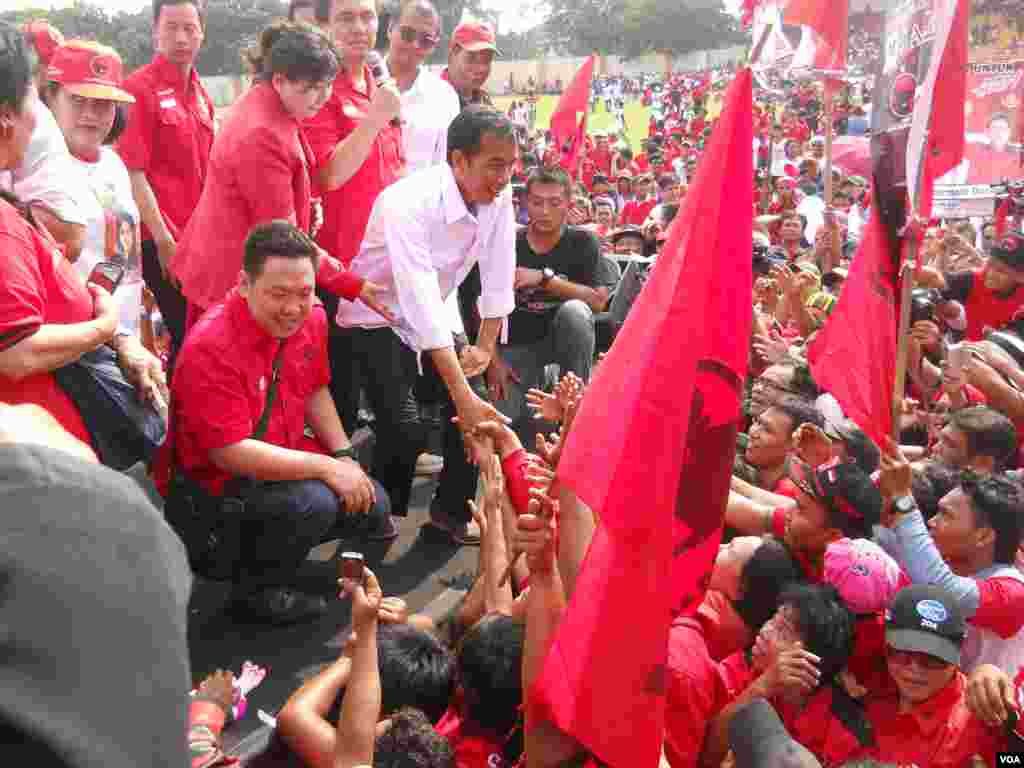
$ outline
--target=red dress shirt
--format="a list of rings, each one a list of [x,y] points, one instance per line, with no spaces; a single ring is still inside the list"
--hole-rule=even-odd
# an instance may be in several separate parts
[[[214,139],[214,106],[193,67],[187,82],[179,69],[160,54],[124,80],[123,88],[135,97],[126,128],[115,148],[128,169],[145,173],[171,234],[178,239],[200,198],[207,173],[210,154]],[[143,226],[143,237],[151,240],[152,234]]]
[[[915,765],[919,768],[961,768],[968,764],[973,755],[978,754],[986,765],[995,765],[995,752],[1005,747],[1005,737],[976,719],[968,710],[965,701],[966,679],[958,670],[952,681],[929,700],[917,705],[907,713],[899,712],[899,697],[895,694],[870,697],[866,705],[866,712],[874,731],[877,747],[867,750],[865,755],[885,763],[901,765]]]
[[[278,390],[263,442],[295,450],[318,450],[318,445],[304,436],[306,404],[310,396],[330,382],[326,349],[327,321],[322,306],[317,306],[298,332],[283,341],[269,335],[254,319],[244,298],[234,290],[226,300],[207,311],[190,331],[177,360],[172,385],[175,463],[211,493],[220,494],[229,476],[216,467],[210,459],[210,451],[243,441],[253,434],[266,405],[267,395],[273,376],[273,367],[280,345],[284,344],[278,375]]]
[[[324,223],[317,237],[318,244],[348,267],[359,250],[374,202],[381,191],[405,174],[405,161],[401,128],[389,124],[376,137],[366,160],[357,172],[340,187],[323,195]],[[363,92],[357,89],[350,78],[342,72],[335,81],[331,96],[318,113],[303,124],[303,132],[313,152],[315,173],[319,173],[330,161],[337,144],[349,136],[366,116],[376,89],[372,75],[367,68],[364,73],[367,90]]]

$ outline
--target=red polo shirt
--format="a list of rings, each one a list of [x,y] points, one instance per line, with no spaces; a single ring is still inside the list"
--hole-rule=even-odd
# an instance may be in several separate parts
[[[930,699],[901,714],[899,708],[899,697],[895,694],[869,697],[866,707],[866,712],[874,731],[877,747],[866,750],[864,756],[870,756],[881,762],[902,765],[915,765],[919,768],[963,768],[976,753],[989,766],[995,765],[995,752],[1005,748],[1005,736],[989,728],[968,711],[965,698],[966,678],[958,670],[952,681]]]
[[[329,383],[330,377],[326,351],[327,322],[323,308],[317,305],[298,332],[283,341],[269,335],[254,319],[245,300],[234,290],[225,301],[209,309],[192,328],[179,355],[172,384],[175,463],[209,491],[219,495],[228,476],[216,467],[209,458],[210,452],[251,437],[264,410],[273,374],[273,365],[281,343],[284,347],[278,374],[278,391],[263,441],[281,447],[298,450],[320,450],[318,445],[304,437],[305,407],[310,396]]]
[[[118,141],[116,149],[128,169],[145,173],[168,227],[175,238],[179,237],[200,197],[206,177],[209,158],[214,138],[214,106],[193,67],[187,82],[179,69],[160,54],[151,63],[138,69],[124,81],[123,88],[135,97],[126,129]],[[152,234],[143,226],[143,237],[151,240]]]
[[[703,748],[707,725],[732,700],[743,690],[730,687],[736,680],[726,674],[721,665],[713,660],[708,649],[706,617],[698,613],[697,618],[678,618],[670,626],[668,641],[668,684],[666,692],[665,733],[664,747],[666,756],[672,768],[694,767]]]
[[[340,187],[323,195],[324,221],[316,240],[329,253],[348,266],[359,251],[373,204],[381,191],[399,179],[406,172],[401,128],[389,124],[376,137],[366,160],[357,172]],[[347,138],[365,117],[376,90],[373,78],[368,69],[364,68],[366,92],[358,90],[350,77],[341,73],[335,81],[331,96],[317,115],[303,123],[303,131],[314,154],[316,175],[329,163],[338,143]]]
[[[93,300],[79,274],[54,243],[46,239],[23,219],[13,206],[0,199],[0,290],[0,350],[6,350],[36,332],[43,324],[66,325],[85,322],[93,319]],[[16,381],[0,374],[0,401],[15,405],[27,403],[35,404],[47,410],[67,431],[90,446],[91,438],[75,404],[58,385],[51,372],[34,374]]]

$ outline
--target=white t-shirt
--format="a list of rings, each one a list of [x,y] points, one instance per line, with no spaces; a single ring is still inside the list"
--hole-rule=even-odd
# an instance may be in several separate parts
[[[87,222],[86,238],[82,252],[75,266],[84,279],[88,278],[94,266],[101,261],[115,262],[125,267],[125,274],[115,294],[115,298],[120,306],[120,322],[123,329],[136,333],[139,329],[142,300],[143,281],[141,259],[140,215],[133,198],[128,171],[120,158],[110,147],[103,146],[97,161],[92,163],[72,157],[73,164],[84,171],[87,183],[97,205],[97,214]]]
[[[403,142],[406,156],[408,173],[446,162],[448,127],[460,111],[459,97],[453,87],[438,76],[422,68],[410,89],[400,94]]]
[[[24,203],[40,203],[50,210],[57,218],[67,223],[83,225],[101,214],[83,174],[69,152],[63,135],[51,112],[42,102],[37,100],[35,110],[36,126],[22,163],[12,171],[0,171],[0,186],[12,192]]]

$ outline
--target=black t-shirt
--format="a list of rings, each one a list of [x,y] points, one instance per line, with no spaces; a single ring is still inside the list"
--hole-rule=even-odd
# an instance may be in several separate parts
[[[517,267],[536,269],[550,268],[557,274],[572,282],[590,287],[599,287],[598,267],[601,258],[599,241],[591,232],[571,226],[566,228],[555,248],[544,254],[535,253],[529,244],[525,227],[517,234],[516,253]],[[548,334],[554,313],[562,303],[562,299],[550,295],[541,289],[516,292],[516,308],[510,317],[509,343],[514,345],[531,343],[541,340]]]

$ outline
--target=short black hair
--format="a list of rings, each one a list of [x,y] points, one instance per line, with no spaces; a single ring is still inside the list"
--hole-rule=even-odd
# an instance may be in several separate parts
[[[152,0],[153,21],[154,25],[158,24],[161,12],[164,7],[189,4],[196,7],[201,22],[205,27],[206,11],[206,4],[205,0]]]
[[[373,768],[455,768],[454,753],[447,739],[434,730],[428,717],[421,711],[411,708],[402,708],[389,717],[390,725],[386,731],[376,738],[373,756]]]
[[[467,107],[455,118],[449,126],[447,140],[448,145],[447,154],[448,163],[452,162],[453,153],[459,150],[465,157],[473,157],[480,152],[484,134],[492,134],[501,139],[505,139],[515,142],[514,126],[506,115],[487,105],[475,104]]]
[[[769,408],[780,411],[789,418],[792,424],[791,432],[795,430],[802,424],[808,423],[820,428],[824,428],[824,419],[813,403],[800,397],[788,396]]]
[[[970,499],[976,526],[992,528],[996,535],[994,557],[996,563],[1011,564],[1015,562],[1017,550],[1020,545],[1023,509],[1020,487],[1006,477],[997,475],[981,477],[968,473],[961,482],[961,488]]]
[[[413,707],[421,711],[433,722],[440,720],[447,708],[454,689],[455,677],[455,657],[434,635],[406,624],[382,625],[378,628],[378,661],[382,688],[381,711],[382,718],[404,707]]]
[[[278,20],[264,29],[255,44],[243,52],[242,57],[256,80],[268,80],[278,73],[293,82],[303,82],[316,83],[333,80],[341,67],[341,55],[330,37],[320,30],[307,24],[283,20]]]
[[[1004,468],[1009,460],[1015,455],[1017,448],[1016,430],[1011,421],[1003,414],[987,406],[974,406],[954,411],[950,416],[950,425],[964,433],[967,443],[968,456],[986,456],[994,458],[996,470]]]
[[[779,603],[779,595],[792,584],[803,581],[804,575],[798,563],[785,545],[773,537],[766,536],[741,571],[740,578],[739,596],[734,603],[735,611],[755,634],[773,615]]]
[[[943,463],[932,461],[927,463],[920,469],[914,469],[912,473],[912,495],[918,508],[926,521],[931,519],[938,511],[940,500],[961,483],[962,477],[961,471]]]
[[[572,193],[572,181],[566,172],[560,167],[553,168],[538,168],[530,174],[526,182],[526,192],[529,193],[534,185],[557,185],[561,187],[566,198],[570,197]]]
[[[479,620],[462,638],[457,656],[457,679],[464,692],[467,719],[499,736],[509,733],[517,721],[522,698],[521,670],[524,635],[523,625],[508,616],[493,614]]]
[[[820,658],[820,683],[830,682],[846,665],[853,650],[855,626],[853,615],[843,602],[836,588],[830,584],[795,584],[784,591],[779,599],[779,606],[790,606],[795,610],[798,627],[805,649]]]
[[[129,114],[127,106],[121,103],[115,103],[115,117],[111,129],[103,143],[108,146],[114,144],[126,129],[128,124]]]
[[[434,3],[429,0],[402,0],[397,9],[393,14],[389,23],[397,24],[405,13],[411,9],[416,9],[417,15],[431,15],[436,22],[439,29],[440,29],[442,22],[441,16]]]
[[[16,114],[20,113],[29,89],[33,84],[34,68],[32,55],[22,32],[13,25],[0,21],[0,108],[8,108]]]
[[[270,257],[279,257],[296,259],[307,258],[312,262],[315,271],[318,265],[318,250],[316,245],[308,235],[287,220],[273,220],[255,226],[250,232],[245,241],[243,266],[246,273],[251,279],[257,279],[262,273],[266,263]]]

